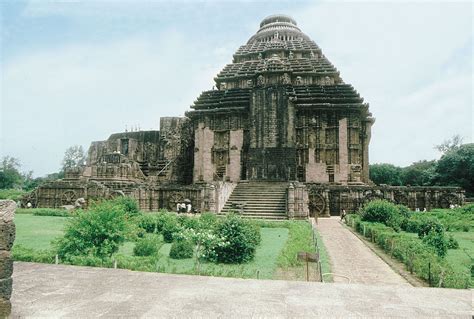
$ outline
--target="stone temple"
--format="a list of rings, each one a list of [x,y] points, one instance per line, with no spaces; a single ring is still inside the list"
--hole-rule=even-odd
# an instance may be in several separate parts
[[[404,187],[374,186],[369,179],[369,146],[374,119],[369,111],[369,105],[351,85],[344,82],[338,71],[325,56],[319,46],[299,29],[295,20],[285,15],[273,15],[264,19],[256,33],[233,56],[232,62],[224,67],[215,78],[215,89],[201,93],[184,117],[161,117],[159,131],[137,131],[112,134],[106,141],[93,142],[89,148],[87,165],[67,171],[64,179],[44,184],[24,199],[39,207],[58,207],[71,204],[84,197],[86,204],[93,200],[118,196],[130,196],[137,199],[143,210],[175,209],[180,200],[189,199],[196,210],[223,213],[236,210],[246,216],[278,219],[305,218],[311,215],[339,215],[342,210],[353,211],[369,200],[381,198],[422,210],[462,203],[465,195],[460,188],[432,187]]]

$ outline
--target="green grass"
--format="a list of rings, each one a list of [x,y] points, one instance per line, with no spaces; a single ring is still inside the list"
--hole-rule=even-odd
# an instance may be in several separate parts
[[[459,245],[459,249],[449,249],[446,257],[447,261],[451,264],[454,269],[465,272],[470,273],[471,265],[474,265],[474,232],[448,232],[458,241]],[[474,281],[471,276],[471,282],[470,287],[474,287]]]
[[[312,238],[312,228],[308,222],[300,221],[273,222],[257,221],[261,228],[261,234],[262,240],[256,251],[255,257],[252,261],[242,264],[218,264],[200,261],[198,268],[195,258],[176,260],[169,257],[170,244],[165,244],[160,248],[158,256],[142,257],[133,256],[134,242],[127,242],[122,245],[115,257],[117,259],[119,268],[126,268],[134,270],[153,271],[184,274],[196,274],[216,276],[269,279],[282,278],[277,273],[282,269],[294,274],[287,279],[303,279],[303,263],[297,260],[296,256],[299,251],[315,252],[315,248]],[[52,216],[37,216],[24,212],[15,216],[15,220],[17,228],[17,234],[15,244],[18,256],[25,255],[22,260],[31,260],[25,257],[35,252],[46,254],[53,254],[48,249],[52,248],[51,242],[61,235],[69,218]],[[323,246],[320,250],[323,272],[330,272],[328,258]],[[37,261],[52,259],[44,257]],[[319,238],[320,246],[322,242]]]
[[[159,251],[159,256],[154,265],[155,271],[167,273],[186,274],[196,274],[216,276],[247,278],[251,278],[272,279],[277,266],[277,260],[280,253],[288,239],[289,230],[286,228],[261,228],[261,235],[262,241],[256,251],[255,258],[250,262],[242,264],[216,264],[208,262],[201,262],[197,264],[195,258],[177,260],[169,257],[169,252],[171,247],[171,243],[165,243]],[[120,260],[121,255],[133,256],[133,243],[128,242],[122,246],[117,257]]]
[[[64,228],[68,218],[64,217],[36,216],[29,214],[19,214],[15,216],[16,234],[15,245],[19,245],[36,250],[51,248],[51,241],[58,237],[62,236]]]

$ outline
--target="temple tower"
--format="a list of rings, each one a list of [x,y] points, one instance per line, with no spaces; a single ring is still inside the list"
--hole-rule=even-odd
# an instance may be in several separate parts
[[[260,24],[260,29],[234,54],[232,63],[225,66],[215,79],[217,89],[202,93],[192,106],[194,110],[187,113],[194,123],[195,134],[194,181],[206,181],[225,180],[235,182],[244,179],[312,182],[321,183],[359,184],[368,182],[368,150],[371,126],[375,122],[368,110],[368,106],[352,86],[343,82],[337,69],[329,62],[315,42],[302,32],[293,18],[283,15],[275,15],[265,18]]]

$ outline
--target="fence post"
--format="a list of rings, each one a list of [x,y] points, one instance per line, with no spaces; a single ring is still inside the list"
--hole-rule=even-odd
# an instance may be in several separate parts
[[[429,272],[428,277],[428,281],[430,288],[432,285],[431,280],[432,282],[431,275],[431,264],[429,261],[428,266],[428,272]]]
[[[116,269],[117,269],[117,261],[118,260],[114,259],[113,268]]]
[[[320,259],[318,262],[319,273],[320,275],[320,282],[323,282],[322,267]]]
[[[57,254],[55,256],[55,264],[58,265],[59,263],[59,258]]]

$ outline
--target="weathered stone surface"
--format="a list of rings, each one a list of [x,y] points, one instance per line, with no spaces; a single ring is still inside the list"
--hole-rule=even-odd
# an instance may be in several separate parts
[[[7,318],[11,313],[11,303],[9,299],[0,298],[0,318]]]
[[[15,208],[16,210],[16,204],[14,201],[10,200],[0,200],[0,221],[7,223],[12,222],[14,218]]]
[[[10,252],[8,251],[4,250],[0,251],[0,279],[4,278],[8,278],[11,277],[13,270],[13,260]]]
[[[10,299],[12,292],[12,278],[6,278],[4,279],[0,279],[0,298],[6,299]]]
[[[6,223],[0,222],[0,250],[10,250],[13,245],[15,237],[15,225],[12,223]]]

